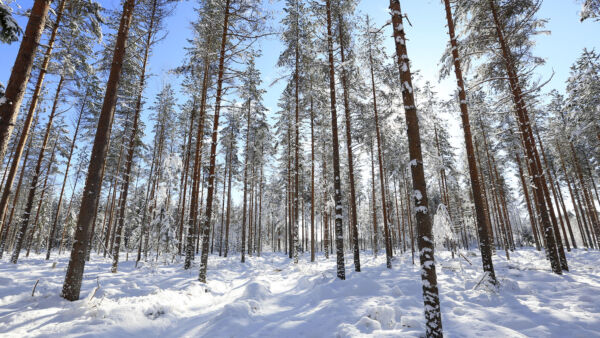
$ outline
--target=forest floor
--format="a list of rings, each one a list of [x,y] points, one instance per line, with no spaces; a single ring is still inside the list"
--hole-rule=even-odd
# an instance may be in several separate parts
[[[240,263],[238,255],[227,258],[209,256],[208,285],[197,282],[199,256],[192,270],[184,271],[181,262],[146,263],[136,268],[133,261],[121,263],[117,274],[110,273],[110,260],[94,254],[86,267],[80,301],[69,302],[59,297],[68,261],[67,255],[46,262],[41,254],[22,259],[18,265],[11,264],[6,256],[0,262],[0,337],[50,336],[55,337],[83,336],[126,337],[341,337],[373,336],[380,337],[417,337],[425,333],[419,269],[411,263],[410,253],[395,257],[393,270],[386,269],[383,254],[376,258],[363,251],[361,258],[363,272],[355,273],[351,255],[347,255],[347,280],[336,280],[334,256],[326,260],[320,254],[312,265],[306,254],[296,266],[283,254],[264,253],[261,257],[248,257],[245,264]],[[462,258],[451,259],[449,252],[437,251],[436,256],[444,331],[446,337],[600,337],[600,251],[577,250],[567,253],[571,271],[560,277],[552,273],[543,253],[529,248],[513,252],[508,262],[502,250],[493,258],[501,287],[494,290],[479,282],[482,277],[479,254],[472,251],[464,254],[473,264]],[[33,297],[32,289],[39,280]]]

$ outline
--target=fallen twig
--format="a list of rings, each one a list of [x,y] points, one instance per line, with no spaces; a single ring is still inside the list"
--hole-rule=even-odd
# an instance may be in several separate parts
[[[90,298],[90,300],[93,299],[96,293],[100,287],[99,283],[99,279],[97,276],[97,286],[94,291]]]
[[[458,252],[459,255],[464,259],[472,266],[472,265],[471,261],[462,254],[463,253]]]
[[[479,282],[477,283],[473,289],[477,289],[482,282],[487,279],[487,278],[489,274],[486,270],[483,275]]]
[[[35,284],[32,291],[32,295],[30,296],[34,297],[34,293],[39,282],[39,279],[38,279]]]

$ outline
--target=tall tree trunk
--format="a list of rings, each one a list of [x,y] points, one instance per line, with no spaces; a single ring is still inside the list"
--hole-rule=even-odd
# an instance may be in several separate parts
[[[352,147],[351,116],[349,104],[349,89],[346,69],[345,68],[345,52],[344,21],[341,13],[338,13],[339,29],[338,27],[340,46],[341,66],[341,79],[343,90],[343,94],[345,117],[347,154],[348,160],[348,170],[350,190],[350,199],[349,197],[350,209],[351,239],[353,247],[353,251],[355,270],[357,272],[361,272],[358,236],[358,221],[356,203],[356,197],[354,173],[353,154]]]
[[[44,198],[47,188],[48,179],[51,175],[52,168],[56,155],[56,149],[58,142],[59,137],[56,137],[51,153],[50,161],[49,159],[46,173],[39,198],[36,213],[33,224],[33,227],[30,233],[29,239],[27,243],[27,250],[26,257],[29,257],[30,250],[33,242],[34,236],[37,231],[39,223],[39,217],[43,206]]]
[[[419,126],[416,106],[414,100],[411,71],[407,53],[405,32],[403,26],[403,18],[399,0],[390,0],[390,6],[392,21],[393,33],[398,61],[407,129],[407,134],[409,146],[410,165],[412,176],[416,217],[417,222],[418,244],[420,253],[421,273],[425,311],[426,327],[426,337],[442,337],[443,335],[439,296],[438,297],[437,279],[434,258],[434,249],[431,224],[431,220],[428,211],[427,189],[424,174]]]
[[[190,122],[190,126],[187,143],[186,157],[184,166],[183,183],[183,195],[182,199],[181,208],[179,231],[179,237],[178,252],[181,256],[183,252],[183,238],[185,219],[186,202],[188,182],[189,165],[190,163],[192,147],[192,143],[193,137],[192,138],[195,117],[196,113],[196,96],[194,96],[191,114]]]
[[[494,239],[494,235],[492,226],[491,215],[492,212],[489,203],[488,199],[488,195],[486,187],[483,169],[480,173],[479,181],[481,182],[481,189],[482,197],[484,204],[484,208],[486,221],[485,225],[487,226],[488,241],[490,242],[490,247],[495,254]],[[481,154],[479,150],[478,144],[476,141],[475,146],[475,155],[477,162],[479,168],[483,168],[481,161]],[[482,239],[480,236],[480,242]]]
[[[188,231],[186,241],[186,256],[184,265],[184,269],[188,270],[191,266],[191,262],[194,256],[194,242],[198,211],[198,205],[199,183],[201,175],[201,163],[203,140],[204,126],[206,106],[207,94],[210,76],[210,62],[207,55],[205,55],[203,70],[202,90],[201,95],[200,110],[197,133],[196,140],[193,172],[192,177],[192,188],[189,217],[188,222]]]
[[[142,250],[144,251],[144,260],[146,260],[149,243],[149,229],[146,225],[147,214],[153,214],[155,189],[158,178],[158,175],[155,175],[155,170],[157,171],[158,164],[156,160],[158,156],[158,138],[154,137],[153,152],[151,163],[150,172],[148,177],[144,204],[142,210],[142,215],[141,230],[136,261],[136,267],[141,258]],[[185,266],[184,264],[184,268],[187,269]]]
[[[387,213],[388,213],[385,193],[384,172],[384,168],[382,150],[382,142],[379,124],[379,116],[377,106],[377,99],[375,85],[374,68],[371,43],[369,46],[369,58],[372,94],[373,100],[373,108],[375,120],[374,121],[376,134],[377,148],[377,155],[379,167],[379,175],[383,216],[382,214],[386,249],[386,266],[391,269],[392,265],[391,261],[392,257],[392,250],[390,244],[390,236]],[[367,25],[369,25],[369,19],[367,16]]]
[[[250,136],[251,115],[250,110],[250,101],[248,101],[247,123],[245,152],[244,163],[243,185],[242,216],[241,243],[241,262],[245,263],[246,234],[247,209],[248,199],[248,172],[249,160],[250,150],[249,152]]]
[[[258,234],[257,245],[257,254],[259,258],[261,255],[262,248],[261,244],[262,230],[262,200],[263,194],[262,190],[263,184],[263,164],[261,163],[260,171],[259,188],[258,215],[258,231],[257,236]],[[262,150],[261,148],[261,152],[262,154]]]
[[[595,234],[594,239],[596,243],[597,249],[600,245],[600,225],[597,216],[596,212],[595,207],[588,191],[586,183],[583,177],[583,172],[574,146],[572,141],[569,142],[570,145],[571,153],[575,166],[576,172],[582,192],[583,198],[587,211],[588,216],[590,221],[591,232]]]
[[[253,239],[253,228],[254,222],[253,224],[254,202],[254,181],[255,177],[254,168],[255,170],[254,163],[254,159],[253,157],[250,167],[250,180],[249,185],[248,208],[248,222],[247,251],[248,255],[252,256],[253,250],[252,251]]]
[[[314,126],[314,116],[312,90],[311,86],[310,109],[310,116],[311,138],[311,235],[311,262],[315,262],[315,206],[314,208],[315,200],[315,149]]]
[[[216,161],[216,152],[218,137],[219,114],[220,112],[222,96],[222,89],[224,73],[225,50],[228,33],[228,26],[230,11],[230,0],[226,0],[222,34],[220,55],[219,60],[217,86],[212,138],[209,169],[208,186],[206,204],[206,213],[204,221],[205,223],[201,230],[203,239],[199,278],[201,282],[206,283],[206,275],[208,255],[208,243],[210,228],[210,223],[212,215],[213,199],[215,177]]]
[[[32,178],[30,183],[30,187],[25,209],[21,218],[21,224],[16,237],[16,244],[11,259],[12,264],[16,264],[23,244],[29,223],[32,210],[34,205],[38,182],[41,173],[45,150],[48,144],[54,118],[55,117],[61,90],[64,82],[64,77],[61,76],[56,89],[54,100],[51,112],[49,116],[46,129]]]
[[[477,230],[480,239],[480,250],[482,257],[482,263],[484,272],[488,274],[489,279],[493,284],[497,284],[493,265],[491,244],[489,240],[487,229],[484,205],[479,178],[479,172],[476,161],[473,144],[466,94],[460,59],[454,25],[454,21],[450,5],[450,0],[444,0],[446,16],[451,46],[455,73],[459,94],[462,124],[470,179],[474,205],[476,214]]]
[[[327,42],[329,70],[331,117],[333,157],[334,189],[335,213],[335,225],[337,268],[337,277],[343,281],[345,278],[344,253],[343,236],[343,230],[342,226],[343,222],[342,197],[340,170],[338,133],[336,105],[335,72],[333,49],[332,20],[331,0],[326,0],[327,22]]]
[[[487,140],[486,130],[481,118],[479,118],[479,125],[481,130],[487,164],[490,186],[490,192],[494,214],[498,240],[503,247],[508,261],[510,259],[508,247],[508,242],[506,234],[506,228],[504,220],[501,214],[498,193],[500,185],[499,178],[494,176],[494,168],[491,166],[494,159],[490,154],[489,147]]]
[[[85,253],[87,249],[90,227],[94,217],[93,213],[100,194],[101,175],[108,149],[115,104],[117,99],[117,91],[125,54],[128,34],[135,4],[135,0],[125,0],[110,72],[103,104],[99,119],[90,159],[87,177],[82,199],[71,255],[61,295],[65,299],[72,301],[79,299],[85,263]]]
[[[374,162],[374,143],[372,139],[371,140],[370,154],[371,160],[371,175],[372,197],[371,195],[372,203],[372,207],[373,229],[373,251],[375,258],[378,253],[378,238],[377,215],[376,191],[375,179]]]
[[[567,210],[564,201],[560,185],[558,178],[555,173],[556,182],[555,180],[556,187],[556,190],[558,194],[558,196],[563,212],[571,240],[571,242],[573,246],[573,248],[577,249],[577,243],[576,243],[571,224],[568,211]]]
[[[119,253],[121,242],[121,233],[124,225],[130,179],[133,162],[133,158],[135,151],[136,139],[139,127],[139,118],[141,111],[141,107],[143,92],[145,84],[145,75],[148,57],[151,46],[155,19],[156,19],[157,4],[157,0],[152,1],[152,10],[148,30],[145,43],[144,57],[143,58],[139,86],[139,91],[137,97],[130,140],[127,151],[126,166],[122,183],[120,204],[118,213],[119,213],[117,221],[118,223],[115,234],[115,244],[113,252],[113,261],[111,269],[111,273],[116,273],[119,260]]]
[[[89,88],[86,88],[86,91],[82,105],[77,118],[74,134],[71,143],[69,150],[69,154],[67,157],[67,162],[65,166],[65,172],[63,176],[63,181],[60,194],[58,199],[56,211],[55,210],[53,221],[50,230],[47,245],[46,260],[50,260],[51,251],[54,243],[54,239],[57,225],[60,214],[63,199],[69,171],[71,163],[72,157],[75,147],[84,110],[86,106],[89,93]]]
[[[226,155],[226,161],[224,169],[224,174],[223,185],[221,209],[221,222],[219,238],[219,257],[223,256],[222,255],[223,250],[223,239],[225,220],[225,205],[227,190],[227,185],[228,175],[230,174],[229,167],[229,150]]]
[[[295,119],[294,130],[295,134],[294,147],[294,172],[293,205],[293,253],[294,263],[298,264],[299,244],[299,182],[299,139],[300,119],[299,115],[300,107],[299,94],[300,96],[299,79],[299,61],[300,57],[299,50],[299,20],[298,1],[296,1],[296,17],[295,34],[296,32],[295,55],[294,87],[295,93]]]
[[[76,193],[75,195],[75,189],[72,190],[71,195],[65,214],[65,219],[63,229],[61,236],[61,239],[59,243],[59,253],[57,254],[61,255],[65,238],[65,237],[67,230],[67,225],[70,217],[70,213]],[[74,188],[76,188],[79,180],[83,165],[83,162],[80,162],[80,164],[76,173],[75,177],[75,181],[73,185]]]
[[[568,239],[567,233],[566,232],[565,225],[561,216],[561,206],[559,202],[558,197],[554,185],[554,180],[546,155],[544,147],[539,134],[539,130],[536,128],[535,132],[540,146],[540,150],[542,154],[542,157],[546,172],[547,172],[549,177],[551,190],[554,198],[554,204],[556,205],[558,218],[560,222],[561,227],[567,251],[571,251],[570,245]],[[552,203],[548,197],[548,201],[551,205]],[[568,222],[568,216],[567,219]]]
[[[111,184],[112,196],[111,201],[109,207],[105,211],[105,220],[108,216],[108,222],[106,234],[104,240],[105,240],[104,257],[106,257],[107,253],[112,254],[113,251],[114,239],[116,231],[113,227],[113,220],[115,212],[115,206],[117,199],[118,182],[120,171],[122,166],[121,164],[123,156],[125,140],[123,136],[119,149],[119,156],[117,161],[116,170]],[[121,198],[122,192],[120,192],[119,199]],[[127,127],[125,127],[125,134],[127,131]],[[129,118],[127,116],[126,120]],[[103,177],[103,174],[100,176]]]
[[[287,238],[288,256],[291,260],[293,258],[294,248],[294,244],[293,239],[294,235],[293,220],[293,197],[292,176],[291,165],[292,167],[291,146],[291,132],[292,134],[291,125],[291,120],[288,124],[288,130],[287,137],[288,135],[287,152],[287,187],[286,191],[288,216],[287,221]]]
[[[405,174],[405,171],[403,171],[403,178],[405,189],[407,216],[411,245],[411,253],[412,263],[414,266],[415,262],[414,258],[415,250],[414,243],[415,243],[414,239],[413,222],[413,217],[410,200],[412,195],[410,191],[408,179]],[[410,170],[407,167],[406,171]]]
[[[568,266],[560,232],[557,219],[554,210],[547,184],[544,176],[541,177],[542,181],[542,191],[547,207],[553,229],[553,233],[558,254],[559,260],[562,270],[568,271]],[[544,173],[544,169],[542,165],[536,147],[535,157],[535,161],[537,166],[542,174]],[[531,140],[535,140],[533,136],[531,136]]]
[[[327,192],[328,188],[327,177],[327,164],[325,152],[325,148],[322,154],[323,160],[323,167],[322,171],[323,179],[323,196],[322,217],[321,226],[323,230],[323,249],[326,259],[330,258],[329,257],[330,237],[329,227],[328,202],[328,196]]]
[[[25,174],[26,167],[29,159],[29,154],[32,147],[33,139],[30,139],[24,157],[20,175],[17,183],[17,187],[13,199],[13,203],[10,214],[8,222],[6,222],[6,210],[8,206],[8,200],[9,194],[6,195],[6,203],[4,207],[0,221],[2,221],[2,225],[0,233],[0,258],[2,258],[4,252],[5,246],[9,236],[9,231],[13,216],[15,208],[19,198],[20,190]],[[18,166],[18,162],[16,158],[12,160],[10,171],[13,172],[13,180]],[[34,132],[36,127],[38,120],[37,116],[32,129]],[[12,189],[7,186],[4,189],[2,198],[5,198],[4,194],[6,191]],[[9,176],[11,175],[9,172]]]
[[[523,191],[531,226],[534,239],[537,251],[541,251],[540,242],[538,236],[537,226],[535,220],[535,215],[532,208],[531,201],[529,196],[528,185],[526,182],[521,161],[517,151],[515,151],[515,160],[517,164],[519,171],[519,175]]]
[[[12,69],[11,75],[7,84],[3,99],[0,105],[0,161],[4,158],[20,107],[22,100],[24,96],[33,65],[38,46],[45,27],[47,14],[50,8],[51,0],[35,0],[33,4],[23,38]],[[27,136],[31,124],[31,120],[37,105],[43,82],[50,59],[57,32],[65,5],[66,0],[61,0],[58,7],[56,20],[51,33],[44,56],[35,88],[33,93],[28,115],[21,134]],[[20,157],[22,151],[17,151],[18,157]],[[0,204],[0,210],[5,208]],[[0,214],[0,219],[2,219],[3,214]]]
[[[549,258],[553,272],[557,274],[562,274],[562,269],[555,238],[553,233],[553,229],[548,210],[545,203],[544,190],[545,179],[538,163],[539,159],[535,145],[527,111],[512,56],[504,37],[503,27],[500,22],[495,0],[489,0],[497,36],[502,53],[516,110],[518,122],[525,148],[528,162],[532,170],[534,187],[534,195],[536,203],[536,210],[538,211],[546,240],[548,253]]]
[[[233,170],[232,164],[233,148],[233,128],[231,134],[229,154],[229,172],[227,192],[227,212],[226,216],[225,235],[225,244],[224,257],[227,257],[228,253],[229,241],[229,232],[231,209],[231,190]]]
[[[2,179],[0,183],[0,187],[3,187],[5,182],[6,177],[10,167],[11,167],[15,152],[16,151],[18,142],[12,142],[12,145],[10,153],[8,159],[10,160],[4,166],[3,174]],[[17,139],[20,139],[22,133],[19,132],[17,135]]]

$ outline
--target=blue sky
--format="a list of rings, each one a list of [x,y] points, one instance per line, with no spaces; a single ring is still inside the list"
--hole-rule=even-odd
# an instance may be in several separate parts
[[[565,82],[569,75],[569,67],[578,56],[583,48],[593,48],[600,49],[600,23],[590,21],[579,23],[578,12],[581,6],[574,0],[546,0],[541,8],[538,17],[550,19],[547,28],[552,34],[538,36],[535,51],[536,55],[546,58],[548,64],[538,69],[538,76],[547,79],[553,70],[555,74],[545,90],[555,89],[564,90]],[[454,90],[454,80],[451,79],[438,83],[439,60],[447,42],[444,11],[441,0],[403,0],[402,5],[412,24],[407,30],[408,38],[408,50],[414,69],[420,71],[424,80],[428,80],[436,85],[440,94],[447,95]],[[145,92],[147,102],[152,102],[162,83],[167,82],[179,83],[179,79],[171,75],[167,75],[166,71],[181,64],[187,39],[191,36],[190,23],[194,18],[196,1],[181,1],[172,15],[167,20],[165,26],[168,30],[168,36],[154,48],[149,63],[151,77]],[[276,36],[259,42],[264,54],[256,63],[262,72],[266,91],[265,106],[273,111],[277,109],[277,103],[284,85],[283,80],[271,87],[267,86],[283,73],[275,65],[282,47]],[[361,13],[368,13],[379,26],[390,20],[386,1],[369,1],[363,0],[357,9]],[[12,45],[0,44],[0,81],[6,84],[19,44],[14,42]],[[266,0],[265,4],[269,10],[273,11],[276,18],[281,16],[282,1]],[[120,0],[98,0],[106,8],[120,8]],[[32,0],[16,0],[25,9],[31,6]],[[392,38],[387,40],[388,51],[393,51]],[[24,19],[20,17],[21,26],[25,25]],[[144,115],[149,115],[147,110]]]

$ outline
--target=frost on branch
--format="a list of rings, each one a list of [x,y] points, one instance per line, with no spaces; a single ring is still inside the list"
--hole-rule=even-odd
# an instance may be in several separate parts
[[[11,44],[10,43],[18,41],[19,37],[22,33],[22,30],[12,15],[12,9],[8,5],[4,4],[2,0],[0,0],[0,42]]]

